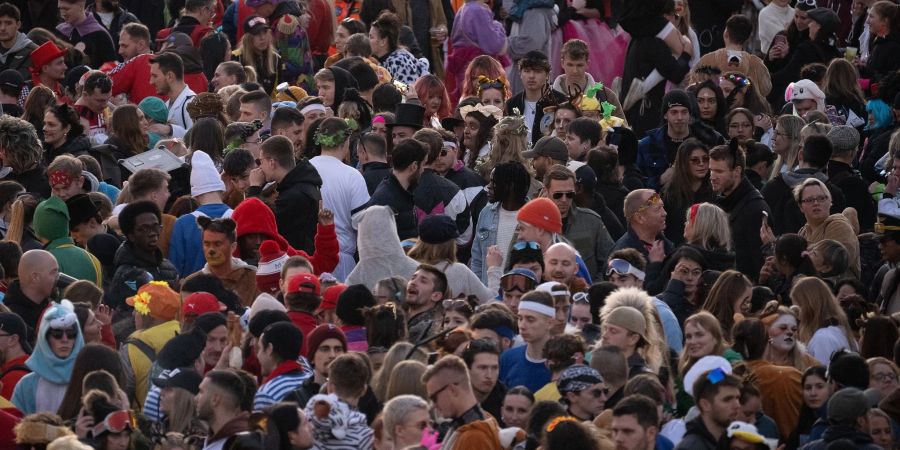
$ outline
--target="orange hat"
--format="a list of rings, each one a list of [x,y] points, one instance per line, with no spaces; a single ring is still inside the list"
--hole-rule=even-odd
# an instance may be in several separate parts
[[[547,231],[553,233],[562,234],[562,220],[560,212],[557,206],[549,198],[541,197],[532,200],[525,204],[517,213],[517,220]]]
[[[134,307],[136,311],[143,315],[148,315],[155,318],[166,321],[174,320],[181,308],[181,300],[179,294],[172,290],[166,282],[160,281],[151,281],[140,287],[136,295],[126,299],[126,304]]]
[[[31,56],[33,74],[39,74],[43,67],[56,59],[64,56],[67,54],[67,50],[58,48],[52,41],[48,41],[32,51]]]

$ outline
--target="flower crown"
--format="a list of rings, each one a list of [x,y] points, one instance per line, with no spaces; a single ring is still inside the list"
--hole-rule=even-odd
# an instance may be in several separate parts
[[[549,422],[546,428],[546,432],[552,432],[560,423],[565,422],[578,422],[578,419],[572,416],[560,416],[555,418]]]
[[[150,311],[149,304],[153,297],[148,292],[144,291],[137,294],[134,299],[134,310],[143,315],[149,315]],[[169,287],[168,283],[164,281],[150,281],[149,284],[158,285]]]
[[[733,73],[722,76],[720,80],[725,80],[729,81],[738,86],[745,87],[752,85],[749,79],[745,76]]]

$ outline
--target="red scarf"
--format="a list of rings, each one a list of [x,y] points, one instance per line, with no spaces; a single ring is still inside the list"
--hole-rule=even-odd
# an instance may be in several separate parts
[[[290,361],[285,361],[278,365],[263,381],[260,385],[263,385],[275,378],[282,375],[294,372],[301,372],[305,369],[297,361],[293,360],[288,360]]]

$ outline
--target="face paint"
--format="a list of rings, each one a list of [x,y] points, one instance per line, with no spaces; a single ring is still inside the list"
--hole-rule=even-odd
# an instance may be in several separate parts
[[[795,336],[797,329],[797,320],[793,315],[787,314],[782,314],[769,328],[770,344],[777,349],[784,352],[789,351],[796,345]]]

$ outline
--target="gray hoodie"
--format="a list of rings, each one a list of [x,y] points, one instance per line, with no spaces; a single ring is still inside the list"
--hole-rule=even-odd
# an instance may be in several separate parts
[[[19,71],[26,80],[31,80],[31,75],[29,69],[31,65],[31,54],[38,46],[33,42],[23,33],[19,32],[13,45],[10,49],[4,52],[0,48],[0,71],[8,69],[13,69]]]
[[[393,276],[401,276],[408,280],[414,273],[418,265],[416,261],[406,255],[401,246],[392,209],[387,206],[374,205],[368,207],[365,211],[358,213],[353,219],[354,224],[358,224],[358,245],[359,261],[346,280],[346,284],[362,284],[372,290],[379,280]]]

